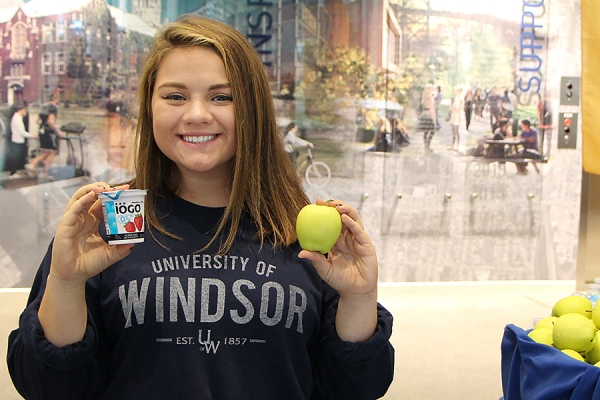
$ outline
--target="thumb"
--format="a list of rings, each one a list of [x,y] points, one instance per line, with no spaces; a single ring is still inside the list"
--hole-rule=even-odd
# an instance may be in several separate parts
[[[306,250],[302,250],[298,255],[299,258],[307,259],[311,261],[314,267],[324,281],[330,275],[331,271],[331,265],[327,259],[324,255],[318,252],[310,251]]]

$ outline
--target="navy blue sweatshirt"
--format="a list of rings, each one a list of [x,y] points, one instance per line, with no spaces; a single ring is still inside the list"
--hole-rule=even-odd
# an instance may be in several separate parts
[[[393,378],[394,350],[389,341],[392,329],[392,315],[379,304],[377,330],[371,339],[358,343],[343,342],[336,334],[335,321],[338,294],[321,279],[309,261],[298,258],[299,245],[274,250],[267,242],[262,247],[254,240],[252,224],[245,220],[233,247],[226,255],[218,256],[215,248],[199,252],[208,242],[224,209],[201,207],[172,195],[158,207],[163,227],[179,236],[181,240],[156,234],[160,244],[148,233],[144,242],[135,245],[130,255],[87,281],[88,326],[82,341],[58,348],[46,340],[37,315],[50,267],[51,245],[35,278],[27,307],[20,317],[19,328],[9,336],[8,367],[16,389],[27,399],[128,399],[212,399],[217,400],[264,399],[375,399],[384,395]]]

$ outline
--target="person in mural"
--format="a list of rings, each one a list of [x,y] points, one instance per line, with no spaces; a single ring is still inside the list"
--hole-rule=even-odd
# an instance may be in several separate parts
[[[511,102],[508,89],[505,89],[502,96],[501,97],[501,101],[504,103],[508,103],[510,104]]]
[[[466,129],[468,132],[470,126],[473,109],[474,100],[473,93],[472,89],[467,89],[467,90],[464,97],[464,109],[465,119]]]
[[[514,89],[511,89],[508,94],[509,100],[512,105],[513,105],[513,110],[516,111],[518,110],[519,106],[518,102],[518,98],[516,94]]]
[[[28,132],[30,131],[29,126],[29,118],[30,116],[28,106],[29,108],[29,103],[27,100],[23,100],[22,103],[23,106],[25,111],[24,110],[25,114],[23,116],[23,122],[25,130]]]
[[[458,151],[459,147],[460,140],[459,127],[461,119],[461,115],[464,111],[464,100],[462,97],[462,88],[455,89],[455,94],[449,109],[450,115],[449,121],[451,125],[452,131],[452,144],[450,150]]]
[[[512,115],[514,110],[514,104],[509,94],[508,88],[506,89],[503,96],[501,98],[499,104],[499,111],[497,123],[498,127],[503,121],[510,121],[512,119]]]
[[[25,104],[15,104],[12,108],[13,115],[10,120],[10,143],[9,152],[7,155],[8,170],[10,174],[9,179],[21,178],[19,171],[24,169],[26,162],[27,164],[28,148],[27,138],[37,138],[37,135],[29,133],[26,128],[24,119],[27,115],[27,109]]]
[[[477,88],[475,92],[474,99],[473,97],[474,103],[474,121],[478,121],[483,119],[483,111],[485,107],[486,103],[486,97],[484,93],[481,89]]]
[[[537,108],[537,112],[540,130],[539,135],[540,150],[543,156],[550,156],[551,147],[553,124],[553,114],[550,96],[547,93],[542,100],[538,102]]]
[[[284,145],[285,150],[294,165],[296,165],[296,160],[299,155],[297,148],[302,147],[314,148],[314,144],[297,136],[298,128],[296,124],[292,122],[287,125],[283,133],[282,138]]]
[[[499,121],[499,126],[494,133],[492,139],[495,140],[502,140],[513,137],[512,130],[507,120]],[[504,158],[506,154],[505,148],[505,144],[491,143],[488,148],[485,154],[486,158]]]
[[[435,112],[436,120],[436,130],[442,129],[441,128],[439,114],[439,109],[444,97],[441,86],[436,86],[435,90],[434,99]]]
[[[491,131],[494,132],[498,126],[500,117],[500,108],[501,96],[497,92],[497,88],[492,86],[491,92],[487,98],[487,104],[489,108],[490,117],[490,121]]]
[[[531,122],[525,118],[521,123],[522,131],[520,137],[524,140],[523,147],[516,152],[512,154],[512,157],[535,159],[540,159],[541,155],[538,148],[538,132],[534,129],[531,128]],[[523,162],[521,163],[515,163],[518,174],[525,175],[528,173],[527,167],[527,163]]]
[[[39,125],[39,135],[40,153],[24,166],[28,171],[36,172],[39,164],[43,163],[42,172],[38,177],[43,178],[48,178],[48,171],[59,149],[59,139],[65,135],[59,128],[57,124],[58,110],[58,101],[54,94],[52,94],[48,103],[39,114],[37,122]]]
[[[434,135],[437,123],[437,119],[435,109],[434,90],[433,85],[427,84],[423,90],[421,101],[421,111],[419,115],[417,130],[422,131],[424,139],[424,149],[426,153],[431,151],[431,142]]]
[[[392,145],[391,140],[392,126],[390,120],[381,112],[375,125],[375,130],[373,142],[373,145],[369,147],[366,151],[373,151],[386,152],[390,150]]]
[[[395,117],[392,122],[393,139],[395,147],[404,147],[410,145],[410,137],[408,133],[408,130],[402,121],[401,117]]]
[[[343,227],[341,237],[327,254],[302,250],[297,242],[295,223],[299,210],[310,204],[278,134],[269,82],[260,58],[246,37],[228,25],[195,15],[186,15],[158,30],[140,77],[135,177],[128,184],[112,186],[102,181],[83,186],[74,192],[33,284],[28,305],[9,338],[8,365],[15,387],[27,399],[55,398],[64,399],[278,399],[371,399],[383,397],[394,375],[394,351],[389,341],[393,316],[377,302],[378,262],[376,252],[355,208],[340,200],[315,201],[339,212]],[[99,227],[103,215],[96,194],[108,190],[124,190],[147,189],[144,215],[147,232],[144,243],[108,246]]]

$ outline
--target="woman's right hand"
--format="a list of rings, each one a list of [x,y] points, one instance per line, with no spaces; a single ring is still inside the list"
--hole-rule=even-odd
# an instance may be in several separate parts
[[[54,240],[50,270],[42,300],[38,312],[38,318],[48,341],[59,347],[65,346],[83,340],[87,327],[87,307],[85,295],[86,281],[129,254],[133,245],[129,244],[111,246],[106,243],[98,232],[98,227],[103,218],[101,204],[96,196],[98,192],[128,189],[128,184],[111,188],[106,182],[97,182],[79,188],[72,196],[60,221]]]
[[[90,278],[98,274],[111,265],[127,256],[131,252],[132,244],[116,245],[108,245],[98,232],[99,223],[103,220],[103,215],[100,201],[97,197],[97,193],[114,190],[128,190],[128,185],[117,186],[113,188],[105,182],[96,182],[79,188],[72,196],[57,229],[53,246],[50,275],[57,280],[74,285],[84,284]]]

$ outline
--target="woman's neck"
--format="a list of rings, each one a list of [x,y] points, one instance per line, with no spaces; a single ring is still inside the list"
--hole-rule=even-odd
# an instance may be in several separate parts
[[[210,207],[226,207],[229,203],[230,199],[230,188],[231,184],[229,179],[212,175],[206,176],[201,174],[187,175],[184,174],[182,181],[181,188],[177,194],[182,198],[192,203],[203,206]]]

